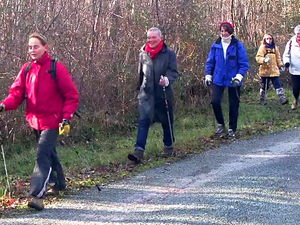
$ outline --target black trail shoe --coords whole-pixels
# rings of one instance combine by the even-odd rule
[[[173,147],[166,148],[165,146],[164,151],[162,154],[162,157],[167,158],[172,157],[174,153],[174,151]]]
[[[216,135],[221,136],[225,134],[225,125],[223,124],[218,124],[218,127],[216,131],[215,132]]]
[[[143,163],[143,156],[144,152],[143,150],[135,149],[135,152],[133,153],[128,154],[128,159],[138,164],[139,163]]]
[[[288,104],[289,100],[287,98],[283,97],[280,98],[280,103],[283,105]]]
[[[44,199],[33,197],[32,201],[31,201],[28,203],[28,207],[33,208],[39,211],[43,210],[44,209],[43,200]]]
[[[231,129],[228,129],[228,138],[235,138],[236,136],[236,132]]]

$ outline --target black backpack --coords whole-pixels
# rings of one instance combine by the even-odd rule
[[[52,59],[51,62],[51,66],[50,70],[49,70],[46,72],[51,73],[53,79],[56,81],[56,71],[57,59]],[[32,62],[29,62],[25,70],[25,81],[26,79],[27,74],[30,69]],[[73,114],[75,115],[80,118],[81,118],[81,117],[77,111]],[[26,90],[25,92],[24,97],[25,100],[27,98],[26,94]]]

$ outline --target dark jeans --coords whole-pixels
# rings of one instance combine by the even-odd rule
[[[163,130],[163,140],[165,147],[172,147],[172,143],[176,140],[174,138],[173,127],[173,114],[172,107],[170,107],[169,115],[170,117],[170,124],[167,118],[167,111],[165,106],[165,102],[157,102],[155,106],[156,116],[155,116],[160,122],[162,126]],[[139,124],[138,129],[136,144],[135,145],[135,149],[144,150],[145,150],[146,143],[148,135],[148,132],[151,124],[151,120],[148,118],[139,118],[138,123]],[[171,133],[172,132],[173,140],[172,142]],[[171,125],[171,129],[170,131],[170,127]]]
[[[279,77],[262,77],[261,76],[262,84],[261,88],[265,91],[269,89],[270,81],[272,81],[272,83],[275,89],[281,88],[282,87],[280,81]]]
[[[65,182],[65,178],[63,172],[62,167],[58,159],[56,149],[56,143],[58,135],[58,129],[53,129],[49,130],[45,130],[41,131],[34,130],[35,132],[38,143],[38,149],[35,166],[31,178],[30,190],[29,194],[35,197],[39,198],[43,197],[47,187],[48,183],[55,183],[55,186],[60,189],[64,189],[66,185]]]
[[[240,87],[228,87],[229,107],[229,129],[231,129],[235,132],[237,128],[238,114],[239,105]],[[211,102],[217,122],[224,125],[225,124],[221,106],[221,101],[223,97],[223,94],[225,87],[216,85],[214,84],[212,87],[212,98]]]
[[[291,74],[292,85],[293,93],[295,99],[298,100],[299,96],[300,88],[300,75],[293,75]]]

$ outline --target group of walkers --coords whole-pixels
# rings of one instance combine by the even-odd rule
[[[234,29],[233,25],[228,22],[223,22],[220,26],[221,35],[212,46],[206,64],[205,86],[212,86],[212,96],[211,103],[218,125],[215,134],[221,136],[226,135],[226,131],[221,105],[221,101],[225,87],[228,87],[229,107],[229,127],[227,134],[228,138],[234,138],[236,135],[238,116],[240,93],[240,89],[244,78],[249,67],[249,63],[246,51],[243,45],[233,35]],[[284,91],[279,78],[281,71],[290,70],[294,100],[291,107],[293,110],[298,107],[300,87],[300,47],[300,24],[294,28],[295,35],[287,42],[283,56],[283,62],[281,59],[280,53],[278,48],[275,44],[274,37],[270,34],[265,34],[262,41],[256,56],[256,60],[259,65],[259,70],[258,74],[261,78],[260,98],[259,102],[263,104],[267,104],[266,99],[266,93],[269,87],[271,81],[282,105],[287,104],[288,100],[284,95]]]
[[[50,192],[56,194],[67,187],[62,167],[57,157],[56,144],[58,135],[67,135],[70,130],[70,122],[79,104],[79,95],[77,89],[72,80],[67,68],[61,63],[51,58],[48,52],[47,39],[43,34],[34,33],[29,36],[28,51],[31,61],[26,63],[22,66],[18,75],[11,87],[8,97],[1,102],[0,111],[15,110],[24,100],[26,104],[26,119],[34,131],[38,144],[35,166],[31,178],[29,195],[33,198],[27,205],[37,210],[44,209],[43,198]],[[163,40],[161,31],[154,27],[147,31],[147,43],[141,48],[139,60],[138,130],[134,152],[128,155],[128,159],[135,163],[143,162],[149,128],[153,123],[158,122],[162,124],[164,148],[162,156],[169,157],[174,154],[173,145],[175,140],[173,131],[174,113],[174,102],[173,85],[178,75],[175,53],[169,49]],[[223,22],[220,26],[221,35],[212,46],[206,64],[205,85],[212,88],[211,103],[218,126],[215,134],[220,136],[227,134],[231,139],[236,135],[241,86],[249,66],[246,50],[243,45],[234,35],[234,26],[228,22]],[[295,34],[287,44],[283,56],[283,63],[281,60],[279,51],[271,34],[266,34],[256,56],[256,60],[260,66],[259,71],[262,83],[260,91],[260,102],[266,104],[266,92],[271,80],[282,104],[288,103],[279,80],[280,69],[289,68],[292,77],[294,100],[291,109],[297,109],[300,87],[300,65],[296,64],[300,61],[300,25],[295,28]],[[229,125],[227,133],[221,106],[221,102],[225,88],[228,88],[229,104]]]
[[[275,43],[274,37],[270,34],[266,34],[264,37],[261,45],[256,56],[256,60],[259,65],[259,71],[258,73],[261,78],[260,98],[259,102],[263,104],[267,104],[266,99],[266,93],[269,88],[269,84],[271,80],[275,89],[280,101],[283,105],[288,103],[288,99],[284,95],[284,91],[279,79],[280,73],[286,70],[291,74],[292,88],[294,99],[290,109],[294,110],[298,107],[300,87],[300,46],[300,24],[293,29],[295,34],[287,43],[283,54],[282,61],[279,50]]]

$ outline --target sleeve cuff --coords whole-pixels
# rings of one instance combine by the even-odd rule
[[[236,74],[236,78],[241,82],[243,78],[243,75],[239,74]]]
[[[74,114],[64,114],[63,116],[63,120],[64,119],[71,121],[72,117],[73,119]]]

